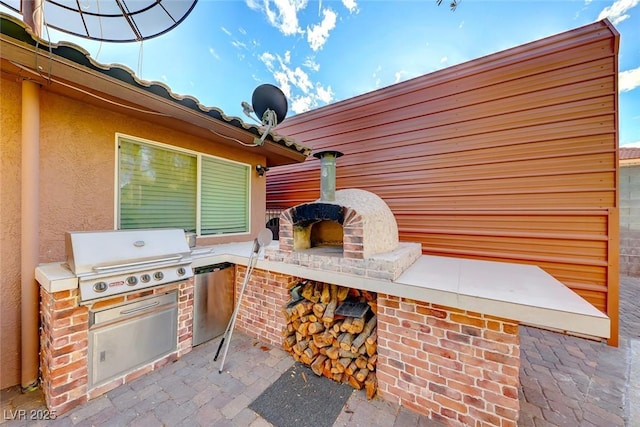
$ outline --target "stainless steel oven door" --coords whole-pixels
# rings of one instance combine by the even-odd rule
[[[99,386],[173,352],[177,351],[177,290],[168,293],[143,299],[127,304],[98,311],[90,311],[88,342],[89,348],[88,385],[89,389]]]

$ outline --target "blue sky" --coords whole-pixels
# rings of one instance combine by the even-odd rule
[[[196,97],[204,106],[218,107],[227,114],[249,120],[242,112],[241,101],[251,101],[252,90],[261,83],[272,83],[283,89],[289,100],[289,116],[345,99],[424,74],[578,27],[608,17],[621,35],[619,58],[619,93],[620,145],[640,146],[640,0],[510,0],[506,1],[462,0],[455,12],[450,11],[447,0],[438,8],[435,0],[391,1],[361,0],[323,1],[287,0],[199,0],[192,12],[181,25],[161,36],[139,43],[101,43],[78,38],[51,30],[44,32],[43,38],[56,42],[66,40],[80,45],[100,62],[126,65],[142,79],[164,82],[174,93]]]

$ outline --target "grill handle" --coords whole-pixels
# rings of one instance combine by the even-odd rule
[[[106,265],[100,266],[95,266],[91,268],[97,272],[115,269],[135,267],[139,267],[147,265],[154,265],[163,262],[177,261],[183,258],[182,254],[174,256],[163,258],[158,258],[151,260],[140,261],[127,263]]]
[[[144,306],[126,310],[123,310],[119,313],[122,315],[126,315],[142,311],[148,310],[148,309],[156,306],[159,305],[159,301],[156,300],[150,304],[144,305]]]

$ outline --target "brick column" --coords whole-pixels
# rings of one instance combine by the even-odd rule
[[[485,425],[516,427],[519,411],[518,391],[520,358],[518,325],[512,321],[485,315],[382,294],[378,294],[378,393],[385,399],[396,402],[415,411],[454,426]]]
[[[194,278],[191,278],[187,281],[181,282],[178,289],[178,352],[177,357],[180,357],[190,352],[193,346],[193,316],[194,296],[195,282]]]
[[[253,337],[281,348],[282,342],[282,328],[286,326],[286,322],[281,310],[290,299],[289,289],[297,283],[298,279],[292,276],[258,269],[254,269],[245,290],[236,321],[236,328]],[[236,265],[235,283],[236,303],[239,296],[246,272],[246,266]]]
[[[47,407],[59,415],[86,401],[87,397],[88,369],[87,365],[88,343],[88,308],[83,306],[78,306],[78,289],[73,290],[50,293],[41,288],[41,319],[42,329],[40,338],[41,384],[45,397]]]

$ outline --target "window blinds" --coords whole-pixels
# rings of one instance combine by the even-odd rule
[[[229,162],[213,158],[202,158],[201,206],[201,234],[239,233],[248,231],[248,220],[249,180],[248,166]]]
[[[119,162],[120,214],[120,229],[174,227],[197,232],[197,155],[172,150],[161,147],[121,139]],[[204,235],[249,232],[249,166],[206,156],[201,156],[200,185],[200,234]]]

